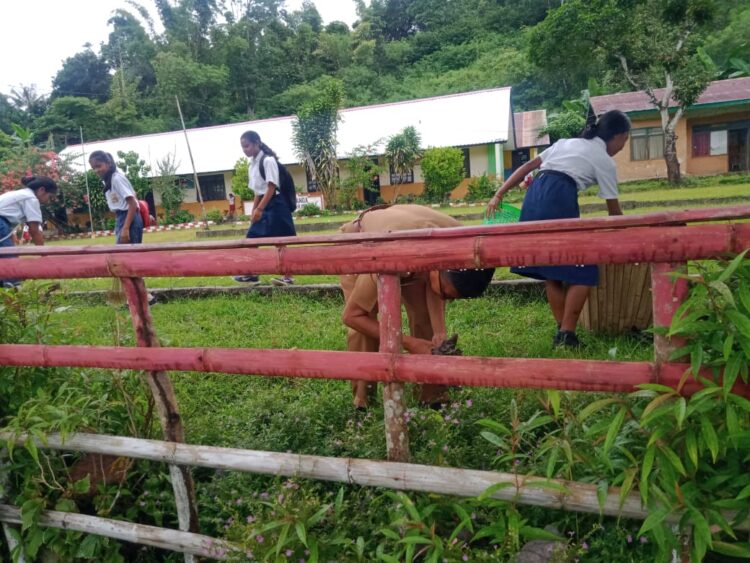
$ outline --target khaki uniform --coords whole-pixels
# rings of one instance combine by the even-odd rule
[[[427,207],[416,205],[394,205],[387,208],[375,210],[364,213],[360,220],[353,221],[341,227],[342,232],[388,232],[417,229],[459,227],[460,223],[453,218]],[[432,324],[426,302],[426,293],[431,291],[428,272],[401,274],[401,293],[402,301],[407,313],[410,335],[430,341],[433,336]],[[352,301],[362,309],[369,312],[371,318],[377,320],[377,275],[373,274],[341,275],[341,284],[346,303]],[[347,334],[348,350],[375,352],[379,349],[379,341],[349,328]],[[375,385],[369,382],[352,381],[356,406],[364,406],[367,402],[367,395],[374,393]],[[441,385],[424,384],[421,389],[420,400],[427,403],[436,401],[446,388]]]

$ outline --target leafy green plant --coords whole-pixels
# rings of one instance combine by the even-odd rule
[[[432,201],[441,202],[448,199],[452,190],[458,186],[464,176],[464,160],[462,151],[454,147],[427,148],[422,157],[421,164],[426,192]]]
[[[295,212],[298,217],[309,217],[320,216],[325,214],[323,210],[314,203],[307,203],[304,205]]]
[[[480,201],[490,199],[498,189],[498,184],[496,180],[489,178],[486,174],[482,174],[482,176],[472,178],[468,186],[466,198],[467,201]]]
[[[160,196],[161,204],[164,209],[166,218],[172,218],[179,210],[185,196],[185,190],[183,185],[177,177],[176,174],[178,164],[175,160],[175,156],[171,153],[161,159],[157,160],[157,176],[151,180],[151,184],[155,192]]]
[[[231,184],[233,193],[244,201],[252,201],[254,197],[254,193],[249,187],[249,160],[243,156],[235,164],[234,172],[232,176]]]

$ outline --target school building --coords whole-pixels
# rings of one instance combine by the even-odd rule
[[[464,181],[451,193],[454,199],[464,197],[471,178],[486,175],[503,179],[549,144],[549,137],[538,134],[547,123],[545,110],[513,113],[511,102],[511,87],[505,87],[408,101],[343,109],[337,135],[337,149],[342,179],[346,177],[346,160],[358,146],[374,146],[373,158],[386,170],[373,180],[383,200],[391,201],[397,183],[399,195],[420,194],[425,188],[419,164],[401,176],[388,169],[383,154],[388,138],[411,125],[420,133],[422,147],[459,147],[464,153]],[[227,210],[233,172],[238,159],[244,157],[239,142],[241,134],[248,130],[257,131],[263,141],[276,152],[292,174],[300,196],[319,196],[315,183],[296,157],[292,142],[294,116],[289,116],[217,126],[189,129],[187,133],[206,210]],[[183,208],[199,217],[200,211],[186,140],[183,130],[86,143],[87,155],[97,149],[112,153],[134,151],[151,166],[151,175],[157,175],[156,162],[169,155],[174,155],[178,175],[185,180],[186,190]],[[62,150],[79,166],[83,164],[81,145],[72,145]],[[377,197],[377,192],[368,191],[359,196],[372,204]],[[150,205],[159,206],[160,198],[155,193]],[[238,201],[238,213],[243,209]]]
[[[690,175],[709,175],[750,170],[750,77],[711,82],[695,104],[689,107],[676,127],[677,155],[683,173]],[[659,114],[644,91],[591,97],[590,110],[596,117],[611,109],[618,109],[628,114],[632,122],[631,136],[623,150],[615,156],[620,181],[667,177],[666,165],[663,158],[664,141]],[[662,91],[656,89],[655,94],[658,99]]]

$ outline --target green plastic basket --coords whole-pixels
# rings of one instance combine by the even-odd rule
[[[499,224],[519,222],[521,213],[520,209],[508,204],[501,204],[492,217],[484,219],[484,224]]]

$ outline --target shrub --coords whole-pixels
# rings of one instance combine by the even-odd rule
[[[489,178],[485,173],[481,176],[472,178],[468,186],[468,191],[466,197],[466,201],[472,201],[487,200],[491,198],[497,190],[498,184],[496,180]]]
[[[312,203],[308,203],[297,210],[297,216],[302,217],[309,217],[318,215],[322,215],[325,213],[318,206]]]
[[[182,209],[175,213],[172,217],[165,220],[165,224],[179,224],[183,223],[192,222],[195,220],[195,216],[186,210]]]
[[[425,192],[430,200],[439,202],[447,200],[452,190],[456,188],[464,177],[464,159],[462,150],[452,147],[443,147],[441,148],[431,148],[425,151],[421,164],[425,185]]]
[[[214,209],[207,212],[206,215],[206,220],[211,221],[218,224],[224,222],[224,215],[218,210]]]

